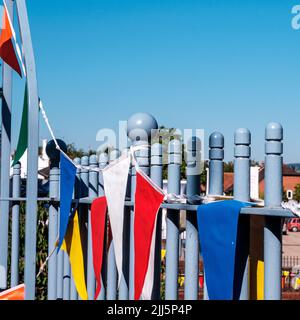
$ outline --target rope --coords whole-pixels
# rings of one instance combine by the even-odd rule
[[[40,268],[39,273],[37,275],[36,279],[38,279],[42,273],[43,273],[46,266],[48,262],[55,252],[58,246],[59,239],[58,238],[55,244],[54,248],[45,261]]]

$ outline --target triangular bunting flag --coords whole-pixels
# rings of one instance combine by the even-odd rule
[[[60,167],[61,171],[60,186],[60,218],[59,235],[59,239],[58,252],[60,249],[66,234],[68,226],[71,210],[72,201],[73,197],[73,193],[76,177],[77,169],[75,165],[65,157],[66,156],[61,152],[60,159]]]
[[[77,291],[79,295],[82,300],[88,300],[87,287],[86,288],[85,276],[84,261],[80,230],[78,212],[76,211],[74,219],[69,222],[68,228],[65,239],[62,245],[62,249],[68,254],[70,261],[71,268],[74,281]]]
[[[104,243],[106,228],[107,204],[106,197],[102,197],[95,200],[92,205],[91,210],[91,215],[92,237],[93,263],[94,267],[95,276],[97,284],[95,298],[96,301],[101,291],[101,277],[103,257]]]
[[[143,299],[144,300],[151,300],[154,280],[154,268],[155,246],[157,219],[159,209],[164,199],[164,194],[149,181],[141,172],[137,171],[136,178],[135,208],[134,223],[135,270],[135,300]]]
[[[14,39],[14,32],[13,27],[11,23],[5,2],[4,3],[4,12],[2,24],[2,31],[0,35],[0,56],[6,64],[7,64],[13,69],[22,77],[22,74],[18,59],[15,51],[13,43]]]
[[[238,239],[238,224],[241,208],[249,206],[249,204],[236,201],[222,201],[218,202],[199,206],[198,211],[198,223],[199,235],[203,258],[208,295],[210,300],[234,300],[235,291],[236,257],[236,251]],[[243,273],[239,272],[239,273],[242,277]]]
[[[0,301],[20,301],[25,300],[25,286],[24,284],[8,290],[1,293],[0,294]]]
[[[25,93],[24,97],[23,110],[21,126],[18,143],[16,152],[14,158],[13,165],[11,166],[15,166],[20,160],[25,153],[28,147],[28,96],[27,85],[26,83]]]
[[[121,158],[117,161],[113,163],[109,166],[103,171],[104,185],[108,208],[112,232],[115,254],[116,262],[119,278],[119,286],[121,280],[123,261],[123,238],[124,216],[124,205],[125,201],[128,178],[131,160],[129,155]]]

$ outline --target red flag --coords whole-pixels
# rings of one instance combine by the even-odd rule
[[[91,220],[92,234],[93,256],[93,260],[95,276],[97,284],[97,287],[95,296],[95,300],[97,299],[101,291],[101,275],[103,259],[104,239],[106,230],[106,226],[107,204],[106,197],[102,197],[95,200],[92,205],[91,210]]]
[[[1,293],[0,296],[0,300],[6,300],[6,301],[10,300],[14,301],[25,300],[25,284],[21,285],[6,291]]]
[[[0,37],[0,56],[6,64],[7,64],[13,69],[22,77],[22,73],[21,70],[13,44],[13,28],[10,21],[6,6],[4,6],[4,12],[2,26],[2,31]]]
[[[134,223],[135,258],[135,300],[139,300],[141,298],[145,300],[150,300],[153,288],[154,274],[155,234],[156,236],[156,225],[159,209],[164,199],[164,194],[159,188],[154,186],[153,182],[141,172],[137,171],[136,178],[135,208]]]

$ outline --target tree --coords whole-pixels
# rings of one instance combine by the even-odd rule
[[[45,203],[38,202],[38,215],[37,238],[36,261],[36,269],[38,274],[40,268],[47,258],[48,254],[48,211]],[[26,208],[24,202],[20,207],[20,222],[19,241],[20,245],[19,252],[19,282],[24,283],[25,252],[25,224]],[[36,281],[36,296],[37,300],[47,300],[47,283],[48,279],[47,272],[47,265],[41,274]],[[11,263],[11,217],[10,220],[9,238],[8,259],[8,283],[10,283],[11,275],[10,271]]]
[[[298,201],[299,203],[300,201],[300,184],[298,184],[295,188],[294,196],[294,200]]]
[[[67,155],[72,159],[85,157],[83,156],[90,156],[97,153],[96,151],[91,149],[87,151],[84,151],[82,148],[78,149],[76,147],[74,143],[67,145]]]

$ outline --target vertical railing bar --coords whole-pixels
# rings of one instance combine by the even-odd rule
[[[210,158],[209,167],[209,194],[216,195],[223,195],[224,191],[224,137],[220,132],[215,132],[210,136],[209,145],[210,149],[209,154],[209,160]],[[204,300],[209,300],[209,296],[208,293],[205,278],[205,272],[204,272]],[[205,271],[205,266],[204,267],[204,271]]]
[[[12,231],[11,254],[11,288],[16,287],[19,283],[19,240],[20,218],[20,204],[14,203],[12,207]],[[21,177],[21,164],[17,163],[13,169],[13,192],[12,196],[17,198],[20,197]]]
[[[235,155],[234,166],[234,196],[235,200],[239,201],[250,202],[250,167],[251,147],[250,149],[251,141],[251,134],[249,130],[241,128],[241,129],[236,130],[234,139],[235,144],[234,157]],[[241,216],[239,220],[239,232],[242,232],[247,238],[247,243],[243,243],[239,245],[246,246],[245,250],[247,250],[249,257],[250,244],[250,216]],[[250,295],[249,274],[249,258],[248,258],[246,262],[239,300],[249,300]]]
[[[166,251],[166,277],[165,300],[178,300],[178,282],[179,260],[179,234],[180,212],[176,211],[176,213],[170,210],[169,210],[167,214],[167,228]],[[168,160],[168,193],[173,193],[179,195],[181,192],[181,175],[182,153],[182,145],[181,141],[177,140],[173,140],[169,143],[168,150],[169,155]]]
[[[108,283],[107,278],[108,272],[108,250],[107,246],[108,236],[108,218],[106,219],[105,230],[104,244],[103,253],[103,265],[102,270],[101,287],[101,291],[99,296],[99,300],[105,300],[108,294],[108,289],[107,291]],[[98,181],[98,196],[101,197],[105,196],[104,184],[103,179],[103,174],[99,172]],[[99,167],[100,169],[104,169],[108,164],[109,160],[108,155],[105,153],[101,153],[99,157]],[[109,279],[111,280],[113,284],[113,278]],[[114,268],[115,266],[114,267],[110,266],[109,267],[110,268]],[[116,273],[115,275],[115,280],[116,278]],[[115,283],[115,288],[116,286],[116,281]]]
[[[87,287],[89,300],[94,300],[95,294],[95,278],[93,262],[92,238],[92,234],[91,213],[91,208],[89,208],[88,217],[88,259],[87,264],[88,262],[87,269]],[[93,200],[98,197],[98,179],[99,181],[98,173],[90,170],[89,175],[89,198]],[[92,155],[89,160],[90,167],[95,168],[99,167],[97,155]]]
[[[2,113],[1,136],[1,171],[0,192],[1,198],[8,198],[10,195],[10,164],[11,142],[11,129],[12,95],[12,69],[7,64],[3,63],[2,73],[3,81],[3,87],[1,91],[2,99]],[[0,283],[0,290],[8,289],[7,288],[8,249],[8,239],[9,217],[9,201],[1,201],[0,206]],[[9,14],[13,19],[13,0],[6,1]]]
[[[265,206],[268,208],[281,208],[283,190],[283,178],[282,174],[283,166],[283,142],[283,129],[281,125],[277,123],[270,123],[266,129],[266,142],[265,147],[266,151],[265,168]],[[265,277],[265,300],[281,300],[282,296],[281,287],[281,276],[282,268],[281,264],[282,248],[282,225],[283,219],[276,217],[266,217],[265,221],[264,236]]]
[[[48,254],[51,254],[55,247],[58,236],[58,217],[58,203],[51,203],[49,209],[49,225],[48,248]],[[48,300],[57,300],[57,253],[55,252],[50,258],[48,264]],[[59,182],[60,178],[59,161],[56,159],[52,159],[51,162],[49,182],[49,194],[50,198],[59,198]]]
[[[199,292],[199,237],[197,223],[197,216],[191,212],[187,212],[186,223],[186,244],[185,267],[185,300],[198,300]],[[200,178],[201,166],[201,142],[199,138],[194,137],[187,143],[187,196],[191,196],[200,195],[200,188],[201,182]]]
[[[160,210],[158,214],[157,223],[156,237],[155,246],[155,259],[154,280],[152,298],[154,300],[161,300],[161,259],[162,237],[162,210]],[[150,175],[153,182],[159,187],[163,188],[163,152],[162,145],[158,143],[152,145],[151,150],[151,170]]]

